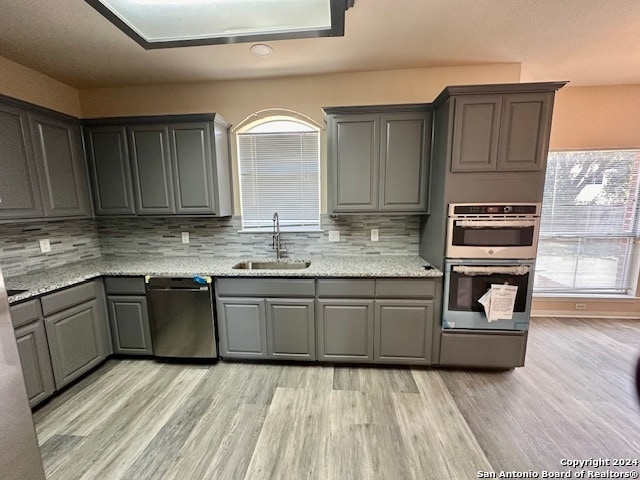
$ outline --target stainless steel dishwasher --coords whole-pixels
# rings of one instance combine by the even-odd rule
[[[217,358],[216,337],[214,317],[212,305],[211,277],[178,278],[174,277],[147,277],[147,298],[154,356],[159,357],[184,358]]]

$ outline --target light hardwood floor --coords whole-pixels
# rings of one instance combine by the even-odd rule
[[[169,479],[193,480],[204,479],[478,479],[477,471],[567,471],[560,459],[640,458],[640,408],[633,386],[633,368],[640,352],[640,321],[585,319],[533,319],[525,368],[499,372],[464,370],[279,365],[219,362],[213,366],[163,363],[146,360],[112,360],[33,413],[48,480]],[[605,467],[615,471],[629,468]]]

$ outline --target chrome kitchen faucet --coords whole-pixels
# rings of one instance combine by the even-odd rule
[[[286,253],[286,249],[282,243],[281,245],[280,236],[280,232],[279,217],[277,212],[274,212],[273,219],[273,232],[272,249],[276,249],[276,257],[278,261],[282,258],[284,253]]]

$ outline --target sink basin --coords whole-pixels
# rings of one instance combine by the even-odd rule
[[[10,296],[17,295],[29,291],[25,289],[8,289],[7,291],[7,295]]]
[[[254,270],[285,270],[304,269],[310,266],[311,262],[307,261],[265,261],[261,262],[245,261],[236,264],[232,266],[233,269]]]

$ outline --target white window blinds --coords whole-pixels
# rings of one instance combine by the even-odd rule
[[[279,213],[281,228],[289,230],[320,227],[319,148],[319,132],[305,124],[295,121],[273,121],[263,123],[245,132],[238,134],[238,149],[242,210],[243,229],[271,228],[274,211]]]
[[[617,294],[630,293],[638,276],[636,257],[638,253],[638,195],[640,160],[640,150],[601,150],[597,151],[575,151],[553,152],[549,154],[541,219],[540,238],[534,288],[537,293],[545,292],[574,294],[578,293]]]

